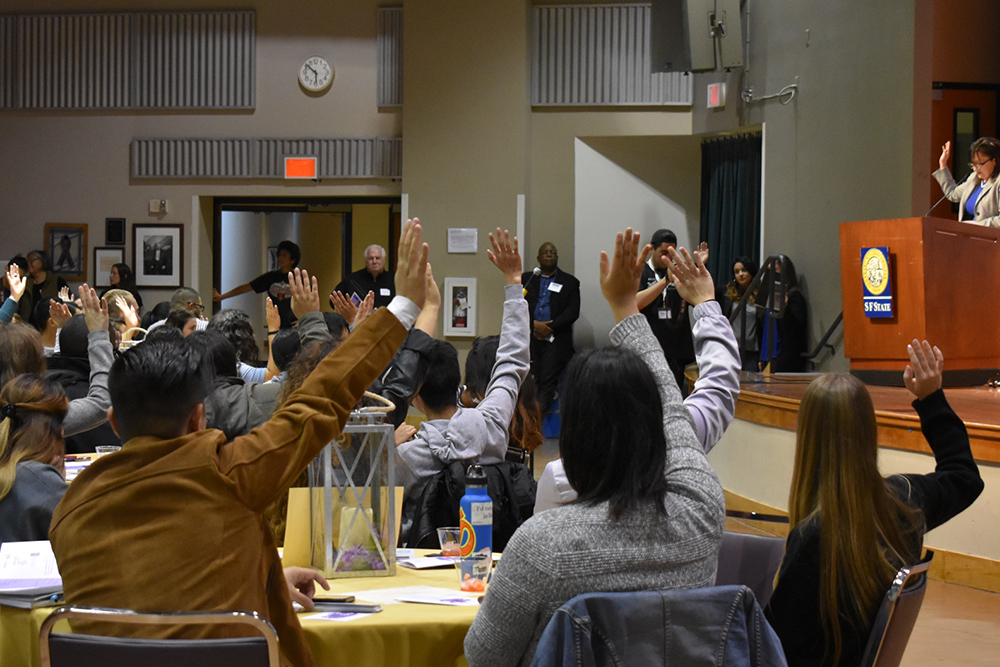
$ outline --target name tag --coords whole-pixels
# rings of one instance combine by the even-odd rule
[[[557,293],[561,292],[562,286],[561,284],[556,283],[552,282],[554,283],[550,283],[548,289],[553,292]]]
[[[658,318],[661,320],[666,320],[671,319],[671,311],[664,309],[658,309]]]
[[[380,296],[390,296],[391,292],[390,293],[390,289],[386,288],[380,288]]]

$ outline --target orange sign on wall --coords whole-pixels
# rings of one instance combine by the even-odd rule
[[[314,157],[285,157],[285,179],[317,179],[317,159]]]

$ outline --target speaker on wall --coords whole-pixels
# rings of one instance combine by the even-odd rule
[[[739,0],[652,0],[650,29],[652,72],[695,72],[742,66],[742,29]]]

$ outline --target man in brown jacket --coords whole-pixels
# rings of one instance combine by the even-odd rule
[[[396,299],[369,318],[313,371],[298,391],[263,426],[226,444],[223,432],[205,429],[204,398],[212,380],[209,365],[181,341],[163,340],[140,344],[125,353],[113,366],[109,381],[112,403],[108,418],[125,443],[121,451],[97,460],[76,479],[54,514],[49,534],[62,576],[67,603],[156,611],[256,610],[276,627],[284,660],[298,667],[314,664],[292,606],[282,567],[263,510],[287,488],[328,443],[339,435],[352,407],[397,351],[425,300],[427,245],[421,243],[419,220],[408,221],[400,238]],[[320,310],[317,280],[297,271],[291,277],[293,311],[301,318]],[[209,628],[187,637],[216,636]]]

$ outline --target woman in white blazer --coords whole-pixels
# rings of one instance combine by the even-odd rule
[[[970,152],[972,161],[968,164],[973,171],[961,185],[956,183],[948,167],[951,155],[951,141],[947,142],[943,147],[939,162],[939,169],[932,174],[949,200],[960,204],[959,220],[990,227],[1000,227],[1000,192],[998,160],[1000,156],[1000,141],[992,137],[981,137],[973,143]]]

